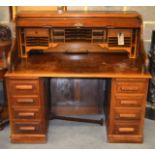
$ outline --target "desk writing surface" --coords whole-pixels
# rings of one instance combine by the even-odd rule
[[[10,73],[7,73],[6,76],[23,76],[27,77],[27,76],[31,77],[35,76],[40,77],[65,77],[86,78],[118,78],[149,78],[151,77],[144,64],[143,63],[141,58],[133,59],[127,58],[129,57],[125,54],[120,53],[122,54],[115,53],[111,54],[105,53],[101,54],[88,54],[90,53],[85,54],[81,54],[75,53],[77,54],[65,53],[58,54],[54,53],[47,53],[43,54],[34,54],[30,56],[26,59],[22,59],[16,66],[14,70]]]

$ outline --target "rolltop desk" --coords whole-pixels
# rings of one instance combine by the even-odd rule
[[[53,12],[22,12],[18,14],[15,21],[16,25],[16,40],[13,41],[14,47],[7,60],[8,66],[8,71],[5,76],[11,128],[11,143],[43,143],[47,141],[48,117],[49,112],[56,115],[93,114],[104,114],[106,119],[107,137],[108,142],[131,142],[135,143],[143,142],[144,118],[146,101],[147,95],[148,81],[151,77],[148,71],[148,60],[144,50],[142,38],[142,21],[141,17],[138,13],[134,12],[67,12],[60,14]]]

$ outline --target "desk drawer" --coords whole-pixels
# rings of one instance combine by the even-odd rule
[[[37,80],[33,80],[29,79],[31,80],[10,80],[9,83],[9,89],[11,90],[11,94],[16,95],[16,94],[18,95],[22,94],[27,95],[38,94],[39,92],[39,81]]]
[[[41,122],[14,122],[13,127],[13,132],[19,134],[38,134],[42,133],[41,126]]]
[[[14,96],[12,97],[11,98],[12,102],[10,103],[13,104],[15,106],[40,106],[40,100],[38,96]]]
[[[145,93],[146,88],[147,90],[146,86],[147,88],[146,81],[144,80],[132,80],[130,79],[126,80],[122,79],[124,80],[116,80],[116,93]]]
[[[36,36],[40,36],[44,37],[45,35],[45,37],[49,36],[49,32],[48,29],[37,28],[33,29],[35,28],[27,28],[29,29],[25,29],[25,36],[30,36],[35,37]]]
[[[144,95],[135,96],[131,95],[133,96],[125,96],[123,95],[119,96],[121,95],[117,96],[119,95],[115,96],[115,106],[118,107],[141,107],[143,105],[144,101]]]
[[[124,109],[120,108],[122,109],[115,108],[114,111],[114,116],[115,120],[140,120],[141,118],[141,110],[139,109]]]
[[[41,118],[40,109],[35,109],[31,108],[27,109],[22,109],[24,108],[20,109],[19,108],[17,109],[18,108],[13,108],[13,118],[16,119],[21,119],[19,120],[24,119],[30,120],[35,119],[40,119]]]
[[[139,122],[133,122],[135,123],[131,122],[133,123],[129,122],[125,122],[123,123],[119,122],[115,122],[113,128],[112,132],[114,133],[112,134],[123,135],[135,135],[140,134],[140,126]]]

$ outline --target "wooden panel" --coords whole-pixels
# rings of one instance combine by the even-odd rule
[[[135,122],[130,123],[132,122],[119,123],[121,122],[116,122],[115,124],[114,122],[113,129],[113,134],[121,135],[125,135],[123,136],[128,135],[135,135],[140,134],[140,128],[139,123]]]
[[[127,109],[121,108],[115,108],[114,111],[114,118],[117,120],[140,120],[141,118],[141,112],[142,114],[141,109],[137,109],[127,108],[129,109],[125,108]]]
[[[103,92],[99,91],[102,89],[103,89],[103,81],[102,80],[94,79],[55,79],[55,78],[51,80],[51,100],[52,104],[51,109],[52,113],[59,113],[60,115],[60,110],[62,115],[65,114],[84,114],[84,113],[88,114],[92,114],[101,113],[99,112],[103,110],[98,107],[102,108],[101,106],[103,103]],[[101,83],[98,82],[102,81]]]
[[[46,36],[44,37],[49,36],[49,32],[48,29],[44,28],[28,28],[24,30],[25,36],[33,36],[31,37],[36,36]]]
[[[43,132],[41,128],[41,122],[17,122],[17,121],[13,123],[13,132],[17,134],[17,133],[20,134],[38,134]]]
[[[12,94],[19,95],[21,94],[22,96],[22,94],[27,95],[38,94],[39,92],[39,82],[36,80],[10,80],[9,82],[9,86],[12,90]]]
[[[108,138],[109,142],[142,142],[143,140],[144,119],[145,108],[147,93],[148,81],[145,79],[112,79],[111,92],[110,103],[108,113]],[[123,87],[125,89],[120,89]]]
[[[124,37],[132,37],[132,29],[109,29],[108,32],[108,37],[118,37],[118,33],[123,33],[124,35]]]
[[[28,143],[33,144],[40,143],[38,144],[42,143],[46,143],[47,141],[47,136],[44,134],[11,134],[11,143]]]
[[[19,13],[17,16],[17,26],[63,26],[76,26],[77,23],[81,23],[79,24],[83,26],[95,27],[99,26],[106,27],[104,26],[115,27],[140,27],[141,23],[141,19],[140,15],[135,12],[128,12],[124,13],[120,12],[107,12],[109,13],[103,12],[78,12],[68,12],[61,14],[60,14],[57,12],[50,12],[46,11],[44,12],[34,11],[36,12],[30,11]],[[118,21],[119,19],[119,23]]]
[[[7,72],[6,77],[10,76],[13,77],[19,77],[23,76],[28,78],[31,77],[53,77],[58,78],[56,77],[67,78],[129,78],[142,79],[147,78],[151,78],[151,76],[148,71],[144,69],[144,65],[141,59],[141,56],[137,57],[137,59],[129,59],[127,54],[109,53],[87,53],[83,54],[75,53],[76,54],[58,53],[41,53],[39,54],[35,53],[37,54],[33,54],[27,59],[22,59],[17,65],[14,72],[8,73]],[[142,82],[144,81],[146,80],[142,80]]]
[[[11,129],[11,142],[15,143],[22,142],[33,143],[37,142],[35,143],[41,142],[39,143],[45,142],[46,138],[47,122],[48,114],[46,106],[47,106],[47,102],[46,95],[44,95],[45,89],[45,80],[43,79],[30,78],[20,77],[20,79],[16,78],[6,80],[7,91],[9,107],[9,113]],[[31,139],[27,138],[31,136]]]
[[[26,108],[28,109],[24,108],[25,109],[21,108],[18,108],[14,107],[13,110],[13,118],[16,119],[22,120],[23,119],[32,120],[37,119],[41,119],[41,115],[42,117],[40,109],[35,109],[31,107],[32,108]]]
[[[128,96],[130,95],[127,96],[123,95],[119,95],[115,96],[115,104],[116,102],[115,106],[118,107],[142,107],[144,99],[144,96],[143,95],[139,95],[135,94],[137,95],[133,94],[135,95],[133,95]]]
[[[118,81],[116,85],[116,92],[119,93],[144,93],[145,92],[146,84],[144,81],[131,81],[125,80],[127,81],[119,81],[121,82]]]
[[[15,106],[39,106],[40,105],[40,101],[38,96],[32,96],[28,95],[30,96],[13,96],[11,97],[12,101],[12,105]]]

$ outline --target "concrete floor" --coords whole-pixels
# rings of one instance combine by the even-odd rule
[[[9,126],[4,129],[6,130],[1,131],[0,134],[0,148],[11,149],[32,149],[30,148],[37,149],[47,149],[58,148],[62,149],[66,148],[71,149],[71,148],[82,149],[88,148],[97,149],[114,149],[112,148],[119,149],[148,149],[155,148],[155,121],[145,119],[144,139],[144,143],[142,144],[135,144],[115,143],[107,143],[106,138],[106,133],[105,126],[101,126],[94,124],[81,123],[65,121],[57,120],[50,121],[49,126],[48,138],[48,142],[45,144],[12,144],[9,142],[9,138],[10,130]]]

